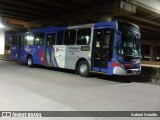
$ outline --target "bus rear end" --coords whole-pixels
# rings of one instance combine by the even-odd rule
[[[23,47],[22,44],[22,38],[24,38],[25,33],[18,33],[20,34],[16,34],[11,37],[11,41],[10,52],[10,58],[14,61],[20,61],[20,59],[22,55],[22,53],[21,55]]]
[[[19,51],[18,42],[16,38],[16,35],[12,35],[11,40],[10,53],[10,58],[14,61],[18,61],[18,55]]]

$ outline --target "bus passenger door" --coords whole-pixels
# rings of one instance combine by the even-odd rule
[[[24,36],[19,36],[17,37],[18,43],[18,61],[22,61],[22,59],[24,52]]]
[[[21,53],[22,45],[21,47],[22,43],[21,44],[22,40],[21,42],[21,36],[17,36],[17,44],[18,48],[16,49],[18,49],[17,54],[18,61],[21,61]]]
[[[56,34],[54,33],[48,33],[46,34],[45,47],[45,64],[47,65],[54,66],[54,56],[55,52],[54,54],[54,49]]]
[[[92,53],[92,70],[94,71],[101,72],[105,72],[105,73],[107,72],[108,60],[109,51],[110,35],[110,29],[104,28],[106,29],[95,29],[94,32],[93,46]]]

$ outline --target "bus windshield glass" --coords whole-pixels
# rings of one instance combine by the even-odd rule
[[[118,48],[118,53],[123,56],[135,58],[139,57],[138,58],[142,57],[141,56],[141,50],[140,37],[139,28],[138,28],[135,26],[131,24],[124,24],[120,26],[121,28],[120,27],[122,34],[121,39],[121,43],[119,47]]]

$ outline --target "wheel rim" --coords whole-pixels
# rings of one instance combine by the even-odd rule
[[[28,65],[31,66],[32,64],[32,59],[30,57],[28,60]]]
[[[83,75],[84,74],[87,72],[87,66],[88,65],[84,64],[80,66],[80,71]]]

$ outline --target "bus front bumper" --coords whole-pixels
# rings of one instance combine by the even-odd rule
[[[114,75],[139,75],[141,72],[141,68],[133,69],[128,69],[126,70],[121,67],[114,67],[113,72]]]

